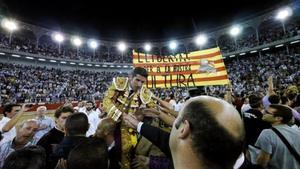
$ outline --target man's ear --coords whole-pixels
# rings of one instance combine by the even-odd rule
[[[278,121],[282,122],[283,118],[278,116],[276,117],[275,117],[277,121]]]
[[[179,129],[179,134],[178,132],[179,136],[177,136],[181,139],[186,139],[189,135],[191,131],[190,129],[190,125],[188,120],[184,120],[184,121]]]

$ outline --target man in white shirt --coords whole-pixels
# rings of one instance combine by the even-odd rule
[[[170,96],[170,101],[169,102],[171,105],[173,110],[175,110],[175,107],[177,103],[175,99],[174,98],[174,94],[172,94],[174,93],[170,94],[169,98]]]
[[[9,140],[8,140],[1,145],[0,146],[0,167],[1,169],[3,165],[6,158],[10,153],[14,151],[22,148],[28,146],[37,144],[36,143],[36,139],[34,136],[34,135],[38,128],[38,123],[35,119],[31,119],[23,122],[18,129],[18,130],[15,137]]]
[[[74,110],[77,110],[79,112],[85,112],[86,111],[86,107],[84,105],[84,101],[82,101],[78,102],[78,104],[75,108],[74,106]]]
[[[45,116],[45,114],[47,110],[48,109],[44,106],[39,106],[37,109],[37,115],[36,119],[39,123],[39,128],[37,132],[35,133],[35,137],[39,140],[42,136],[48,132],[53,128],[54,128],[55,124],[52,118],[51,118],[47,116]]]
[[[3,138],[0,143],[0,145],[6,141],[9,140],[13,139],[16,135],[16,130],[15,126],[25,111],[29,110],[30,107],[26,104],[23,105],[21,109],[21,106],[17,104],[9,104],[4,107],[3,114],[4,117],[1,119],[0,124],[0,130],[2,133]]]
[[[92,101],[88,101],[86,105],[86,111],[84,113],[87,115],[89,123],[89,128],[86,134],[87,137],[94,135],[95,133],[100,120],[99,115],[95,110],[94,112],[94,103]]]

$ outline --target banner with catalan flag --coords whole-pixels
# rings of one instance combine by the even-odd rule
[[[159,88],[182,87],[194,87],[199,86],[220,85],[224,85],[229,83],[227,73],[223,59],[219,48],[214,48],[188,53],[182,53],[174,55],[166,56],[160,56],[148,54],[140,53],[133,52],[133,63],[134,67],[143,67],[147,70],[149,74],[147,82],[147,88]]]

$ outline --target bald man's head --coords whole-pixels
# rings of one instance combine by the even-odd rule
[[[230,104],[220,99],[208,96],[198,96],[187,101],[175,122],[171,135],[171,139],[170,143],[171,148],[176,149],[176,145],[171,145],[178,142],[174,140],[174,132],[176,136],[177,131],[184,127],[188,123],[193,153],[197,155],[199,159],[208,166],[222,166],[222,168],[231,168],[242,151],[244,136],[244,130],[242,121],[236,109]]]

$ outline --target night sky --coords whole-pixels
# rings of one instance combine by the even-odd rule
[[[109,40],[109,39],[135,41],[147,40],[151,41],[160,40],[167,40],[173,38],[180,38],[192,36],[198,32],[211,30],[226,24],[237,23],[242,20],[253,17],[281,6],[290,1],[276,0],[246,0],[200,1],[196,3],[195,1],[183,1],[175,3],[174,1],[164,1],[164,5],[161,1],[141,1],[136,2],[127,0],[122,2],[110,0],[110,2],[86,0],[82,1],[68,0],[0,0],[1,13],[5,15],[11,16],[22,21],[52,29],[83,36],[88,38],[90,37]],[[201,6],[199,2],[204,2]],[[174,4],[171,6],[166,4]]]

